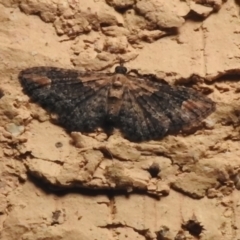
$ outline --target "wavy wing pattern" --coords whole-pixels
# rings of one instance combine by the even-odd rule
[[[69,131],[93,132],[97,127],[109,127],[109,125],[119,128],[127,139],[134,141],[141,141],[155,139],[160,139],[168,133],[175,132],[189,128],[190,126],[197,125],[205,118],[215,110],[215,104],[212,100],[192,89],[179,86],[172,87],[162,80],[158,79],[152,75],[141,75],[135,76],[121,72],[110,73],[88,72],[82,72],[75,70],[71,70],[52,67],[35,67],[21,71],[19,75],[19,79],[23,87],[24,92],[34,101],[50,112],[57,114],[59,123]],[[111,111],[111,121],[109,120]]]

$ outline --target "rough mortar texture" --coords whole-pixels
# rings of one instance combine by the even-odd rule
[[[239,147],[240,133],[240,59],[240,30],[239,1],[231,0],[171,0],[105,0],[72,1],[40,0],[0,0],[0,174],[0,240],[40,240],[44,239],[65,240],[71,239],[96,240],[122,240],[126,239],[147,240],[191,240],[195,239],[210,240],[240,240],[239,206],[240,192],[240,151]],[[185,85],[203,93],[217,103],[216,111],[204,120],[203,126],[195,131],[187,134],[170,135],[159,141],[152,141],[137,143],[130,142],[122,137],[117,131],[109,138],[101,131],[86,135],[76,132],[68,134],[60,127],[53,123],[54,117],[32,102],[23,93],[17,77],[19,72],[23,69],[36,66],[51,66],[77,69],[87,71],[103,70],[112,72],[120,57],[125,60],[127,69],[136,69],[142,74],[154,74],[173,84]]]

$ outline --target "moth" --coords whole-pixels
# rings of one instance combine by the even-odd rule
[[[58,116],[58,123],[64,127],[67,131],[93,132],[100,127],[109,132],[109,129],[118,128],[126,139],[136,142],[159,139],[170,133],[175,133],[193,126],[198,125],[209,115],[215,110],[215,103],[209,98],[191,88],[180,86],[171,86],[166,81],[159,79],[154,75],[142,75],[138,73],[132,74],[132,71],[128,72],[126,67],[122,63],[115,68],[114,73],[91,72],[85,72],[76,70],[51,67],[35,67],[22,70],[19,75],[19,79],[24,91],[32,100],[40,105],[49,112],[54,113]]]

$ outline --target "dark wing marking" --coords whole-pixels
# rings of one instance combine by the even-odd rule
[[[122,107],[119,116],[119,121],[120,127],[127,138],[131,140],[138,141],[153,139],[158,139],[169,133],[177,132],[184,129],[197,125],[215,110],[215,103],[210,99],[192,89],[179,86],[173,87],[163,81],[159,81],[151,76],[149,77],[142,77],[127,76],[129,81],[128,88],[125,90]]]
[[[154,108],[154,106],[143,97],[137,98],[136,96],[137,94],[135,90],[125,89],[122,101],[122,105],[119,114],[119,127],[122,131],[125,137],[133,141],[141,141],[160,138],[164,136],[168,130],[169,126],[169,119],[161,112]]]
[[[40,104],[41,106],[49,111],[57,114],[59,123],[65,127],[68,131],[86,131],[84,132],[92,131],[104,124],[107,108],[107,96],[111,74],[91,73],[91,74],[74,70],[68,70],[59,68],[47,67],[36,67],[24,70],[19,75],[19,79],[23,87],[25,93],[29,95],[32,100]]]

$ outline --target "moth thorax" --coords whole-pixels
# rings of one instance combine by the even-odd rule
[[[119,99],[119,101],[122,97],[124,88],[123,90],[123,84],[121,80],[122,79],[116,78],[115,78],[110,89],[109,90],[108,96],[109,100],[114,100],[112,101]]]
[[[122,88],[123,85],[122,82],[117,79],[118,80],[116,80],[112,83],[112,87],[115,88]]]
[[[115,78],[113,82],[112,81],[112,85],[109,90],[108,95],[108,100],[107,115],[108,121],[113,122],[115,122],[119,113],[120,107],[121,107],[123,92],[124,94],[124,88],[121,78]]]

